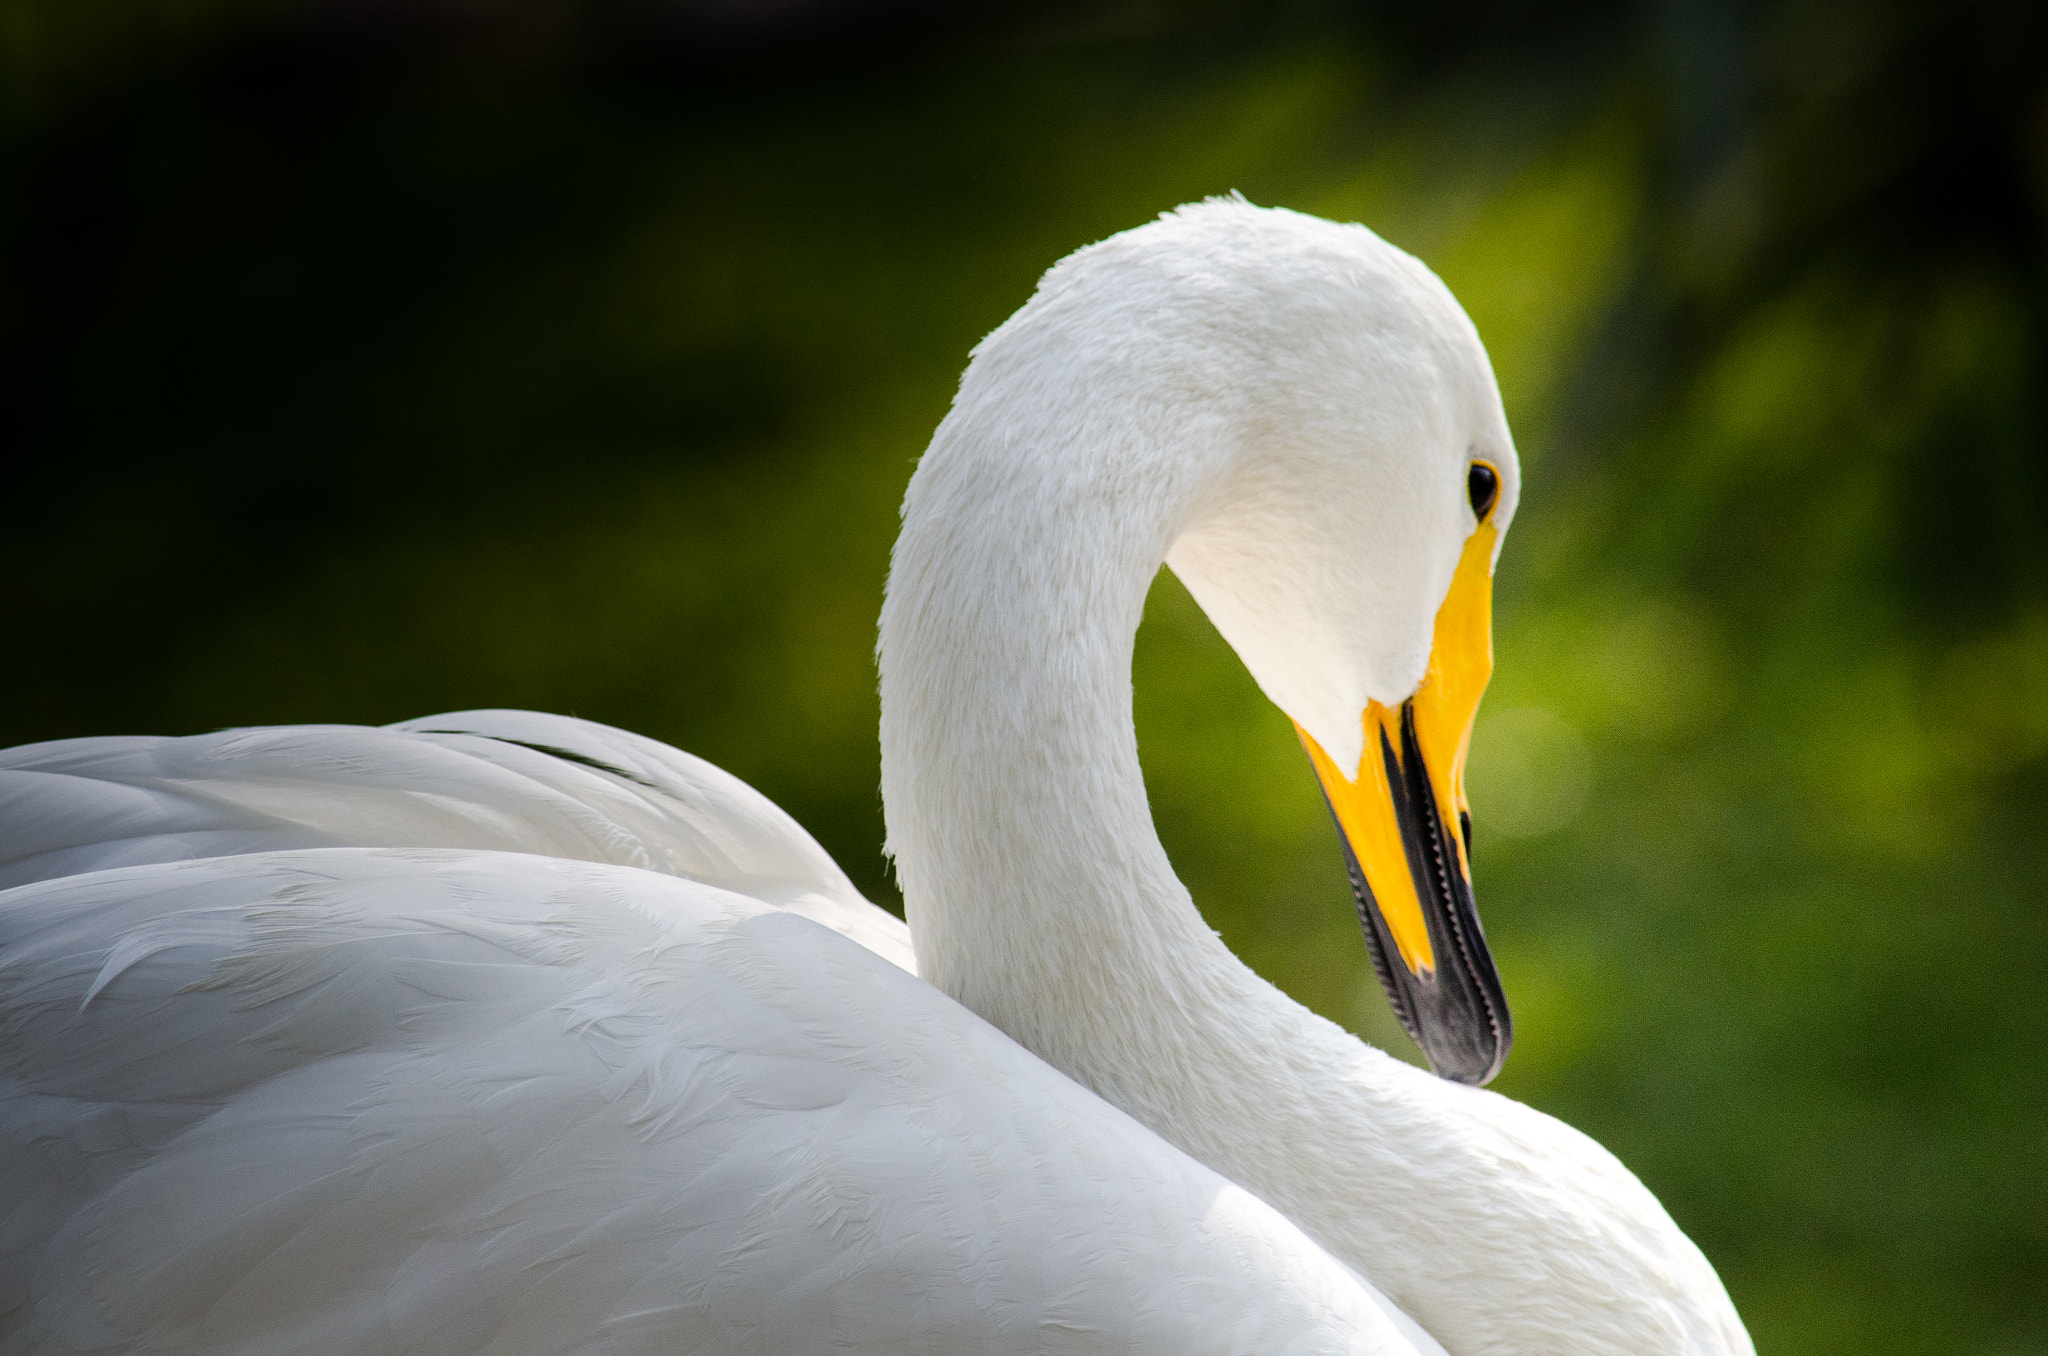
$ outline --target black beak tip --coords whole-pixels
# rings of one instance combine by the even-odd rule
[[[1497,1029],[1493,1022],[1454,1021],[1426,1026],[1418,1042],[1436,1075],[1445,1080],[1473,1086],[1483,1086],[1496,1076],[1505,1062],[1513,1040],[1504,1006],[1498,1010]]]
[[[1402,1026],[1427,1058],[1433,1072],[1444,1080],[1482,1087],[1500,1072],[1512,1045],[1512,1020],[1490,956],[1483,950],[1483,938],[1467,964],[1461,963],[1416,975],[1400,959],[1361,878],[1353,878],[1360,890],[1360,911],[1364,918],[1366,940],[1378,975]]]
[[[1379,750],[1406,856],[1437,965],[1409,970],[1335,807],[1331,806],[1365,937],[1376,973],[1403,1027],[1426,1056],[1434,1073],[1445,1080],[1479,1087],[1490,1081],[1505,1063],[1512,1041],[1512,1025],[1502,986],[1474,906],[1470,884],[1433,793],[1417,735],[1412,702],[1402,708],[1403,753],[1398,755],[1383,730]],[[1461,811],[1458,825],[1469,851],[1471,819]]]

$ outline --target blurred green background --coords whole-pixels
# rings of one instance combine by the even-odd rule
[[[2037,3],[1802,0],[1370,5],[806,3],[0,0],[0,339],[8,442],[0,608],[0,742],[295,721],[381,722],[472,705],[569,711],[673,741],[748,778],[807,824],[874,899],[896,903],[880,857],[872,635],[900,493],[973,342],[1018,305],[1053,259],[1180,202],[1223,191],[1369,225],[1435,267],[1469,308],[1494,356],[1528,481],[1498,577],[1497,671],[1472,756],[1480,901],[1519,1022],[1502,1089],[1586,1128],[1629,1162],[1715,1260],[1764,1353],[2048,1351],[2048,921],[2047,461],[2048,32]],[[1314,1008],[1413,1058],[1369,976],[1333,834],[1293,737],[1170,576],[1160,578],[1139,642],[1138,727],[1161,833],[1201,907],[1239,953]]]

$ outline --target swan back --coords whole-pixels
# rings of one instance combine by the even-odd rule
[[[381,728],[334,725],[242,729],[188,737],[106,737],[60,741],[0,751],[0,888],[65,875],[132,865],[286,849],[341,846],[512,851],[638,867],[735,891],[810,916],[908,970],[915,967],[903,922],[864,900],[824,850],[786,813],[737,777],[668,745],[593,722],[529,711],[451,712]]]

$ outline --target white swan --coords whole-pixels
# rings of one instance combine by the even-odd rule
[[[884,791],[922,982],[899,924],[861,900],[815,844],[759,795],[685,754],[585,722],[515,712],[464,713],[382,730],[324,727],[28,746],[1,757],[0,1008],[0,1351],[851,1351],[1738,1353],[1752,1348],[1712,1269],[1630,1174],[1587,1138],[1517,1103],[1409,1068],[1301,1009],[1248,971],[1201,922],[1151,831],[1129,712],[1130,647],[1151,575],[1169,560],[1274,700],[1296,720],[1342,826],[1382,978],[1440,1069],[1476,1081],[1505,1055],[1506,1016],[1470,903],[1458,767],[1487,669],[1490,568],[1520,486],[1484,350],[1428,270],[1363,230],[1224,200],[1189,208],[1070,256],[980,348],[909,492],[882,625]]]

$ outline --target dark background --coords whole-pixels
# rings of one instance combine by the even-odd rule
[[[1528,480],[1498,584],[1498,668],[1472,756],[1480,899],[1518,1017],[1518,1048],[1497,1086],[1588,1129],[1638,1171],[1718,1265],[1764,1352],[2037,1353],[2048,1347],[2048,1075],[2041,993],[2048,968],[2048,537],[2042,532],[2048,35],[2038,3],[1182,4],[954,6],[816,1],[639,4],[0,0],[0,415],[11,451],[0,497],[0,742],[292,721],[380,722],[473,705],[565,710],[671,740],[743,775],[792,811],[884,903],[870,649],[898,496],[968,353],[1062,253],[1184,201],[1224,191],[1370,225],[1442,273],[1493,351]],[[1295,742],[1170,576],[1161,578],[1139,643],[1139,728],[1161,831],[1202,908],[1244,956],[1307,1003],[1412,1057],[1371,981],[1331,831]]]

